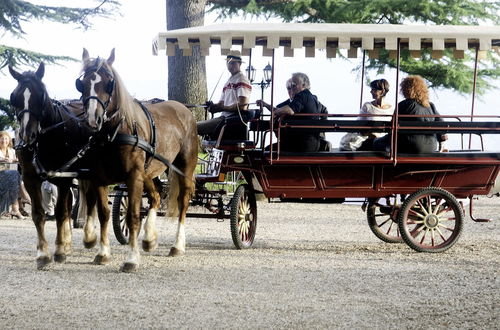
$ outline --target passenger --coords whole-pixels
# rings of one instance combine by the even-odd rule
[[[327,109],[318,101],[317,97],[310,92],[310,82],[308,76],[303,73],[293,73],[290,85],[293,98],[289,104],[277,108],[274,112],[275,117],[298,114],[299,113],[319,114]],[[303,132],[295,129],[282,129],[280,137],[281,149],[284,151],[291,151],[302,152],[307,151],[312,152],[319,151],[321,144],[320,131]],[[290,120],[306,120],[308,119],[319,120],[322,116],[313,116],[311,117],[291,117]]]
[[[236,50],[232,50],[227,54],[226,61],[227,68],[231,75],[231,76],[224,86],[221,97],[219,102],[215,104],[211,104],[208,109],[211,113],[222,112],[220,116],[218,117],[203,121],[197,122],[198,135],[210,135],[214,133],[217,128],[226,118],[243,116],[240,111],[247,111],[252,88],[249,79],[242,73],[240,68],[242,63],[241,53]]]
[[[292,101],[294,97],[296,89],[292,87],[292,77],[286,81],[286,87],[289,97],[288,99],[282,102],[275,107],[277,108],[281,108],[289,105]],[[325,132],[320,132],[320,144],[319,151],[329,151],[331,148],[331,143],[326,140]],[[317,101],[317,97],[313,95],[316,100],[320,109],[320,114],[328,114],[328,111],[326,107],[318,101]],[[271,111],[271,105],[262,100],[257,100],[256,103],[258,106],[262,106]],[[326,116],[321,116],[320,119],[322,120],[326,120],[329,118]]]
[[[275,107],[277,108],[284,107],[285,105],[289,105],[293,99],[294,93],[294,91],[292,87],[292,78],[288,79],[286,83],[286,87],[289,97],[288,99],[282,102]],[[262,106],[266,108],[271,111],[271,105],[267,103],[263,100],[257,100],[256,102],[257,106]]]
[[[19,171],[16,169],[11,169],[11,164],[17,162],[17,158],[14,150],[12,147],[12,139],[7,131],[0,131],[0,160],[1,164],[0,175],[0,215],[13,217],[12,218],[22,219],[25,217],[20,213],[18,200],[21,193],[21,177]],[[11,211],[9,214],[9,207]]]
[[[398,104],[398,113],[401,115],[439,115],[434,105],[429,100],[428,93],[428,89],[422,77],[418,76],[409,76],[400,83],[401,91],[405,99]],[[428,134],[406,133],[402,133],[398,135],[398,152],[407,153],[426,153],[435,152],[438,146],[438,142],[443,142],[447,140],[446,134]],[[389,151],[391,138],[390,133],[384,136],[376,139],[373,144],[374,150],[385,151]],[[437,121],[442,121],[442,118],[436,117],[418,117],[412,118],[406,117],[400,117],[399,121],[422,121],[426,122]]]
[[[363,115],[392,115],[394,110],[393,106],[391,104],[387,103],[385,98],[389,90],[389,84],[387,80],[383,79],[379,79],[371,82],[370,84],[371,90],[370,92],[374,100],[372,101],[364,103],[359,113]],[[363,133],[349,133],[343,136],[340,142],[339,149],[347,151],[362,150],[362,151],[373,150],[373,142],[375,138],[382,137],[385,133],[368,132]],[[387,116],[360,116],[357,120],[389,121],[393,118]]]

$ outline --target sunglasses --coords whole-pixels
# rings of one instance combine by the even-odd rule
[[[298,85],[294,83],[290,83],[292,84],[286,86],[287,90],[291,90],[293,88],[297,86]]]

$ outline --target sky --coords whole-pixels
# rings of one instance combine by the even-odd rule
[[[84,46],[89,52],[91,57],[108,57],[112,48],[115,48],[115,61],[113,65],[125,83],[129,92],[138,99],[167,98],[168,93],[167,56],[163,54],[156,56],[152,55],[152,42],[158,32],[166,30],[165,0],[123,0],[120,12],[116,17],[92,19],[93,26],[90,30],[84,31],[74,26],[48,22],[34,21],[22,24],[26,34],[24,39],[18,39],[6,34],[0,35],[0,43],[53,55],[63,55],[77,58],[78,62],[65,62],[61,65],[46,65],[44,81],[50,96],[56,99],[69,99],[78,98],[79,94],[74,87],[74,81],[79,75],[81,67],[81,56]],[[275,104],[287,98],[285,83],[291,73],[299,71],[307,73],[311,81],[311,91],[318,96],[319,100],[328,107],[330,113],[355,113],[359,112],[361,76],[352,70],[361,62],[361,57],[355,60],[329,59],[319,50],[315,58],[306,58],[303,51],[296,51],[296,55],[292,58],[277,57],[275,63]],[[208,96],[213,95],[215,101],[220,97],[222,83],[230,76],[225,67],[225,62],[218,47],[212,47],[207,58],[207,72]],[[431,91],[431,99],[442,114],[470,114],[471,96],[461,96],[449,91]],[[493,109],[500,109],[500,102],[496,96],[498,90],[485,96],[483,102],[477,100],[475,114],[485,113]],[[17,84],[6,69],[0,73],[0,96],[7,99]],[[256,81],[260,81],[263,67],[271,61],[270,57],[253,56],[252,65],[258,69]],[[371,79],[386,78],[393,87],[395,83],[395,70],[381,76],[370,73]],[[65,6],[86,6],[89,1],[77,0],[65,0]],[[254,86],[251,103],[260,98],[261,92],[260,87]],[[32,0],[36,3],[60,5],[60,1],[50,0]],[[389,103],[394,103],[396,88],[392,87],[387,97]],[[216,23],[214,13],[205,17],[205,25]],[[228,21],[238,22],[259,21],[255,19],[238,17]],[[372,100],[366,85],[364,89],[363,101]],[[265,89],[264,100],[270,102],[270,89]],[[328,134],[336,147],[337,135]],[[34,68],[21,67],[17,69],[22,71]],[[217,85],[218,79],[222,75],[221,83]],[[260,49],[253,53],[260,54]]]

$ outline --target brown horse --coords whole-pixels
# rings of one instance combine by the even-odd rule
[[[142,193],[145,191],[150,201],[150,206],[144,227],[143,250],[152,251],[157,247],[156,212],[160,204],[159,193],[153,180],[171,167],[168,172],[170,185],[169,200],[169,209],[171,213],[178,213],[178,226],[176,240],[170,251],[170,256],[182,255],[185,251],[185,219],[190,197],[194,190],[194,172],[197,162],[198,141],[196,123],[190,111],[180,103],[173,101],[142,105],[133,99],[125,87],[117,72],[112,66],[115,58],[114,49],[107,60],[100,58],[90,58],[85,48],[82,55],[83,66],[81,79],[77,79],[76,85],[82,96],[89,126],[98,132],[96,136],[100,136],[105,141],[113,141],[105,147],[106,152],[100,152],[100,163],[108,166],[101,171],[92,174],[93,178],[100,186],[118,182],[126,182],[129,200],[127,212],[127,223],[130,233],[129,240],[130,252],[121,269],[128,273],[138,268],[140,255],[137,242],[140,225],[140,206]]]
[[[32,218],[37,230],[38,237],[37,250],[37,269],[43,269],[52,261],[44,231],[45,219],[45,213],[42,206],[41,185],[43,180],[51,177],[50,173],[53,173],[69,162],[86,143],[91,135],[91,131],[81,124],[76,115],[83,113],[83,106],[81,102],[75,102],[64,104],[50,98],[42,81],[45,70],[42,62],[36,72],[29,72],[20,73],[9,66],[10,73],[19,82],[10,97],[10,104],[15,108],[19,126],[19,140],[16,147],[18,156],[22,170],[24,182],[32,201]],[[70,187],[72,183],[72,178],[68,177],[51,178],[51,181],[58,186],[58,198],[55,212],[57,224],[56,248],[54,254],[54,261],[59,262],[65,262],[67,253],[71,252],[71,230],[70,225],[71,203]],[[95,246],[97,237],[92,233],[95,214],[95,193],[81,188],[89,186],[80,181],[80,200],[83,205],[87,194],[94,200],[88,203],[88,217],[87,222],[91,224],[92,230],[85,230],[84,243],[87,248]],[[81,162],[77,162],[72,166],[68,167],[69,172],[77,166],[81,166]]]

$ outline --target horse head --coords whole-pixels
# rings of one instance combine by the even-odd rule
[[[34,144],[41,129],[41,122],[43,114],[43,110],[47,105],[50,100],[44,84],[42,81],[45,69],[43,61],[35,72],[29,71],[21,73],[17,71],[9,64],[9,71],[13,78],[17,80],[18,84],[10,96],[10,104],[14,107],[19,126],[20,126],[19,135],[20,140],[18,146],[28,146]]]
[[[88,51],[84,48],[82,56],[83,68],[81,77],[75,80],[76,89],[82,94],[82,99],[87,116],[89,126],[95,130],[100,130],[104,122],[110,114],[108,112],[108,107],[112,104],[115,90],[115,75],[112,67],[115,57],[114,48],[107,60],[100,58],[90,58]]]

